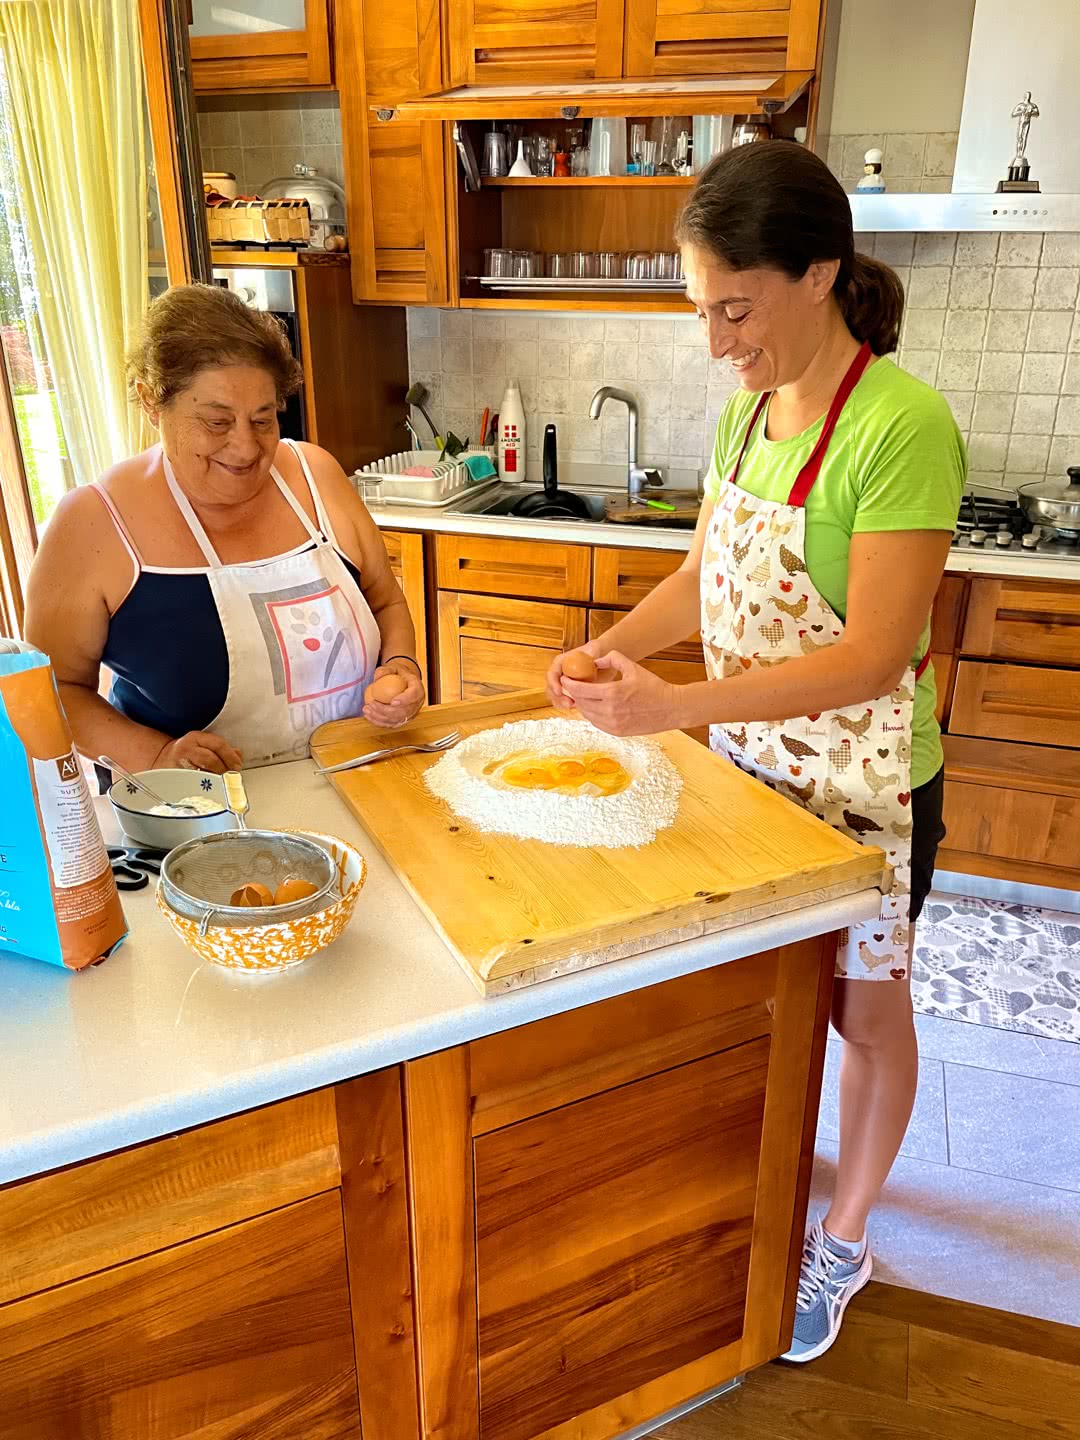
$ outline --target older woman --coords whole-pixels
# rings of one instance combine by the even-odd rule
[[[361,713],[383,728],[404,725],[424,704],[413,626],[378,530],[333,457],[314,446],[280,440],[277,411],[302,378],[277,322],[217,286],[174,286],[151,305],[128,365],[133,390],[162,441],[64,498],[47,531],[30,577],[26,628],[29,639],[50,655],[78,749],[93,757],[106,753],[135,771],[177,765],[218,771],[300,757],[320,723]],[[363,703],[370,680],[388,671],[401,675],[406,687],[391,704]],[[99,670],[104,665],[114,676],[109,701],[99,695]]]

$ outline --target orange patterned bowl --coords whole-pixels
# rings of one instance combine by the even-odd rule
[[[318,841],[331,855],[338,870],[333,899],[316,912],[273,924],[258,924],[258,910],[252,910],[253,922],[245,926],[210,926],[201,935],[199,922],[178,914],[169,904],[159,883],[156,903],[182,941],[201,959],[226,968],[260,974],[276,973],[295,966],[328,946],[342,933],[351,918],[368,874],[365,859],[354,847],[336,837],[314,832],[298,832]]]

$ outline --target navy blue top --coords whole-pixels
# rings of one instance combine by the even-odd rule
[[[207,573],[140,571],[131,590],[110,621],[102,662],[115,676],[109,700],[124,716],[176,738],[192,730],[207,730],[225,705],[230,679],[227,647]],[[359,587],[359,569],[342,554],[342,561]]]

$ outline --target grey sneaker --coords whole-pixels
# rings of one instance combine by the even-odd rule
[[[781,1359],[798,1363],[812,1361],[829,1349],[838,1335],[847,1304],[868,1282],[872,1273],[872,1260],[868,1244],[864,1244],[861,1255],[854,1257],[833,1247],[819,1219],[811,1228],[806,1237],[798,1286],[792,1347]]]

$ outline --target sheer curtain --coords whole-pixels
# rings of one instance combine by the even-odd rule
[[[0,123],[6,131],[13,181],[31,265],[41,331],[75,483],[85,483],[148,442],[143,420],[127,399],[123,355],[148,298],[147,202],[148,164],[144,134],[144,93],[136,0],[4,0],[0,5]]]

